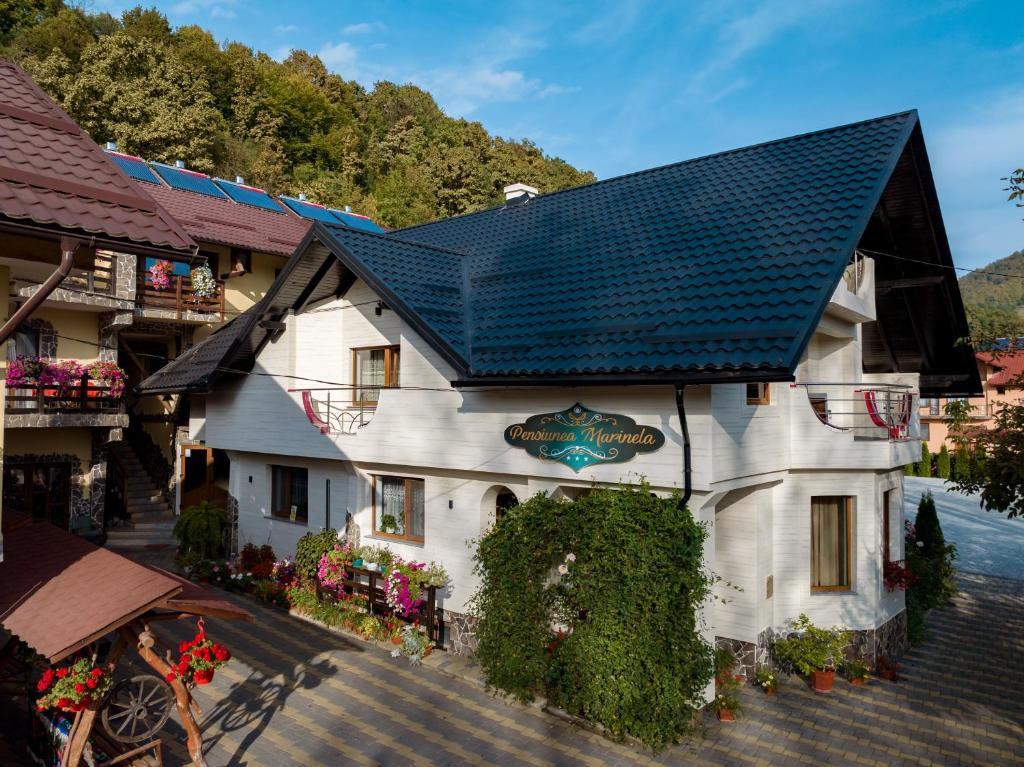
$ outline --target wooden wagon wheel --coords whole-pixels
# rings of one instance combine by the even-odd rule
[[[155,675],[143,675],[135,676],[117,683],[107,698],[101,712],[101,720],[104,728],[113,739],[123,743],[136,743],[151,739],[162,729],[170,714],[174,703],[174,691],[168,683]]]

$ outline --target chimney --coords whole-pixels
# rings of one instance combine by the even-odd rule
[[[244,177],[240,175],[236,175],[235,183],[240,185],[244,185],[245,181]]]
[[[520,182],[503,187],[506,201],[510,201],[525,196],[525,199],[529,199],[538,195],[538,189]]]
[[[105,146],[106,150],[111,151],[117,151],[117,146],[116,142],[108,141]]]
[[[346,213],[351,213],[353,208],[349,205],[345,205],[343,211]]]
[[[179,159],[175,161],[174,167],[181,169],[185,169],[186,166],[184,161]]]
[[[297,198],[301,201],[306,201],[307,198],[305,193],[300,192]]]

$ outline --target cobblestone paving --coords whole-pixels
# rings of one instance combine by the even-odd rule
[[[199,693],[209,766],[245,765],[273,767],[327,765],[710,765],[1024,765],[1024,582],[967,574],[960,578],[962,593],[954,605],[930,615],[931,638],[905,658],[900,682],[877,682],[859,690],[838,679],[833,695],[816,695],[794,679],[785,680],[778,698],[770,699],[750,688],[744,691],[741,721],[726,725],[707,718],[705,737],[654,756],[572,726],[537,709],[504,703],[473,684],[427,668],[411,669],[405,661],[247,601],[243,603],[258,616],[255,626],[209,620],[207,632],[231,646],[236,659]],[[179,741],[170,743],[165,764],[186,764],[184,749]],[[192,629],[192,623],[159,630],[176,643]]]

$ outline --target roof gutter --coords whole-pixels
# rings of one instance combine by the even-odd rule
[[[73,235],[89,241],[88,247],[99,247],[119,252],[123,252],[187,263],[193,263],[199,253],[199,246],[195,244],[184,250],[150,245],[130,240],[120,240],[84,231],[79,235]],[[40,226],[8,220],[0,221],[0,229],[16,234],[51,239],[62,239],[68,235]]]
[[[685,392],[686,384],[677,383],[675,387],[676,403],[682,437],[684,485],[683,494],[679,501],[678,508],[682,511],[686,509],[692,494],[692,474],[690,438],[685,409]]]
[[[74,256],[81,243],[77,238],[64,236],[60,238],[61,262],[57,268],[40,287],[4,324],[0,330],[0,344],[5,343],[15,331],[50,295],[63,281],[69,274],[73,265]]]

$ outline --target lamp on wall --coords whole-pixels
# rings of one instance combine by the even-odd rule
[[[383,301],[378,301],[375,307],[375,316],[382,316],[383,311],[387,308]]]

